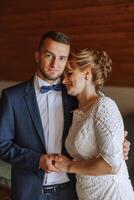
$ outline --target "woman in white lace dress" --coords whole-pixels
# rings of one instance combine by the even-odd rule
[[[66,142],[66,148],[69,154],[74,158],[72,161],[62,155],[57,155],[55,166],[62,171],[70,173],[76,173],[76,187],[79,200],[134,200],[134,194],[131,183],[129,179],[127,167],[123,157],[122,145],[124,138],[124,127],[122,118],[117,106],[113,100],[108,97],[105,97],[100,91],[106,79],[109,72],[111,72],[111,68],[112,62],[109,56],[103,51],[97,51],[85,49],[80,51],[72,53],[66,69],[65,76],[63,82],[66,86],[68,93],[69,94],[77,97],[79,104],[79,108],[73,111],[73,120]]]

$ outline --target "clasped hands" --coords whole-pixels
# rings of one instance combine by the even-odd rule
[[[47,173],[55,172],[59,173],[60,172],[68,172],[70,164],[74,161],[72,161],[68,158],[65,156],[61,154],[56,154],[56,153],[54,154],[49,154],[41,155],[40,160],[39,166]]]
[[[70,172],[69,170],[70,166],[74,161],[71,160],[65,156],[61,154],[57,154],[56,153],[52,154],[45,154],[41,155],[39,163],[39,167],[45,171],[46,173],[57,172],[57,173],[62,172]],[[124,160],[127,160],[128,159],[128,155],[130,148],[130,142],[125,139],[123,145],[123,150]],[[127,134],[127,133],[125,130],[125,138]]]

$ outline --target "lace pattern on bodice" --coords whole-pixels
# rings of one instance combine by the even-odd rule
[[[68,134],[65,145],[68,152],[74,159],[80,157],[87,159],[98,156],[98,154],[102,156],[104,160],[108,163],[113,167],[121,166],[119,173],[117,175],[97,176],[86,176],[78,174],[76,175],[77,181],[77,189],[79,200],[121,200],[128,200],[126,199],[133,200],[132,195],[134,195],[130,182],[129,183],[127,168],[124,160],[123,159],[123,152],[122,145],[124,138],[124,127],[122,118],[117,106],[114,101],[107,97],[104,96],[99,98],[97,102],[90,111],[84,112],[77,110],[73,111],[73,121]],[[127,193],[128,197],[124,194],[125,185],[127,185]],[[104,193],[107,189],[107,195]],[[124,184],[120,184],[122,180]],[[120,195],[120,191],[123,193]]]

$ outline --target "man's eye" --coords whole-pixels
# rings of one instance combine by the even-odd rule
[[[45,56],[45,58],[52,58],[54,56],[51,54],[47,53],[43,56]]]
[[[65,57],[60,57],[61,62],[62,61],[66,61],[68,59]]]

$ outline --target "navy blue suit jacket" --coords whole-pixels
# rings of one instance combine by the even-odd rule
[[[12,200],[38,200],[41,192],[43,182],[44,172],[39,169],[39,161],[41,154],[46,154],[45,142],[42,125],[37,102],[36,97],[33,81],[33,78],[31,80],[3,90],[0,103],[0,158],[7,162],[12,164],[12,172],[11,176],[12,186]],[[64,110],[64,121],[63,140],[63,144],[62,153],[66,153],[64,146],[64,142],[67,135],[72,118],[72,115],[70,111],[76,108],[77,104],[76,99],[67,95],[65,87],[63,85],[62,89],[62,93]]]

